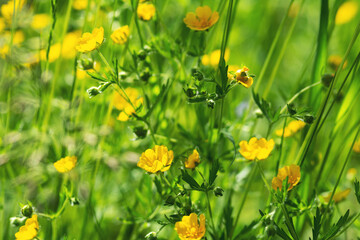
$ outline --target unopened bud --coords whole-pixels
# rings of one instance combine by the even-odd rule
[[[23,206],[21,210],[22,215],[29,218],[31,217],[33,213],[33,209],[31,205],[27,204],[28,205]]]

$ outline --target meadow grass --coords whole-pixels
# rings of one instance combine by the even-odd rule
[[[120,240],[155,239],[229,240],[246,239],[326,240],[335,239],[360,239],[360,188],[359,184],[360,136],[360,85],[359,64],[360,2],[356,0],[287,1],[235,0],[175,0],[113,0],[40,0],[34,1],[0,0],[0,239],[116,239]]]

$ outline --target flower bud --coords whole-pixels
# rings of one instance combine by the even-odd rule
[[[25,222],[27,218],[25,217],[11,217],[10,220],[10,224],[16,227],[18,227],[25,224]]]
[[[189,88],[185,90],[184,88],[185,93],[187,96],[188,97],[192,97],[196,96],[196,89],[189,87]]]
[[[207,102],[207,106],[212,109],[214,109],[215,103],[216,102],[212,99],[208,99]]]
[[[102,92],[96,87],[92,87],[88,89],[87,90],[88,95],[89,93],[89,98],[90,98],[94,97]]]
[[[223,196],[223,194],[224,190],[222,188],[218,187],[217,186],[214,190],[214,195],[217,197]]]
[[[134,126],[133,131],[138,138],[140,139],[144,139],[146,137],[148,130],[143,127],[135,127]]]
[[[71,196],[70,201],[71,206],[79,205],[80,203],[78,198],[72,197]]]
[[[287,106],[288,112],[291,114],[289,115],[293,115],[297,113],[297,111],[294,105],[295,104],[288,104]]]
[[[137,55],[137,57],[142,61],[143,59],[144,61],[147,55],[147,52],[144,50],[140,50]]]
[[[203,80],[204,77],[202,73],[195,68],[194,67],[191,71],[192,73],[192,77],[196,78],[195,79],[200,81]]]
[[[92,58],[88,58],[85,57],[81,58],[80,63],[83,70],[88,70],[93,69],[94,65],[94,62]]]
[[[140,74],[140,80],[145,81],[143,82],[148,82],[150,77],[151,77],[151,72],[150,74],[149,69],[146,69],[145,71]]]
[[[127,73],[123,71],[122,71],[120,72],[119,73],[119,78],[123,80],[124,80],[128,77],[128,73]]]
[[[334,75],[332,74],[324,74],[323,76],[322,74],[321,80],[322,84],[326,87],[329,87],[334,78]]]
[[[304,121],[308,124],[312,124],[314,122],[315,118],[315,117],[309,114],[305,114],[307,115],[304,115]]]
[[[33,209],[31,205],[27,204],[28,205],[23,206],[21,210],[22,215],[29,218],[31,217],[33,213]]]
[[[155,232],[152,232],[148,233],[145,237],[145,239],[150,240],[157,240],[157,234]]]

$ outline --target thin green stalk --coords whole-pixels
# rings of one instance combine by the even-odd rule
[[[214,223],[213,216],[211,208],[210,200],[208,195],[208,191],[206,191],[205,194],[206,194],[208,209],[210,217],[212,228],[215,233],[216,231],[215,225]]]
[[[267,189],[270,195],[271,195],[271,188],[268,182],[267,181],[263,170],[257,159],[255,159],[256,164],[258,168],[263,181],[264,182]]]
[[[294,239],[295,240],[299,240],[299,238],[296,232],[293,224],[289,216],[285,206],[284,203],[281,203],[280,206],[283,213],[285,217],[285,220],[291,235]]]
[[[250,189],[252,183],[253,183],[256,170],[255,164],[253,164],[249,177],[246,182],[245,189],[244,193],[239,205],[239,209],[236,216],[234,224],[230,233],[229,239],[232,239],[232,237],[236,228],[238,221],[239,221],[242,210],[245,204],[246,199]]]
[[[283,147],[284,139],[285,130],[287,119],[286,117],[284,120],[284,122],[282,130],[284,132],[282,132],[279,152],[279,156],[276,164],[275,171],[275,176],[278,172],[281,160]]]

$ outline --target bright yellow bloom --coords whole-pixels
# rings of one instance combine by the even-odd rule
[[[61,159],[54,163],[54,166],[58,172],[62,173],[66,173],[72,170],[75,166],[77,161],[77,157],[74,156],[70,157],[67,156],[67,157]]]
[[[8,44],[4,44],[6,45],[0,46],[0,57],[3,58],[9,54],[10,49]]]
[[[81,38],[79,39],[77,44],[76,46],[76,50],[80,52],[90,52],[96,49],[103,43],[104,37],[104,31],[103,27],[99,27],[101,28],[94,28],[92,32],[92,33],[87,32],[83,34]]]
[[[202,60],[202,64],[206,66],[209,65],[215,68],[218,66],[221,55],[221,50],[217,49],[219,50],[214,50],[211,54],[207,55],[208,54],[203,55]],[[229,49],[226,49],[224,55],[224,56],[225,61],[228,61],[230,54],[230,53]]]
[[[346,199],[349,194],[351,191],[351,190],[349,187],[348,189],[335,193],[332,200],[336,203],[338,203]],[[327,204],[330,200],[330,198],[332,193],[330,192],[324,196],[324,200]]]
[[[269,156],[275,145],[275,143],[273,139],[272,139],[268,141],[264,138],[258,139],[254,137],[249,140],[249,142],[245,141],[241,141],[239,144],[240,148],[239,152],[245,159],[250,160],[256,160],[254,159],[262,160],[266,159]]]
[[[161,146],[157,145],[155,145],[153,149],[148,149],[144,152],[143,152],[137,165],[139,167],[151,173],[156,173],[160,171],[163,172],[167,171],[170,167],[174,157],[173,151],[171,150],[169,151],[167,147],[162,145]]]
[[[358,11],[358,3],[355,1],[347,1],[340,6],[337,12],[335,19],[335,23],[338,25],[346,23],[352,20],[356,15]]]
[[[183,240],[200,240],[204,236],[206,231],[205,222],[205,218],[204,214],[199,215],[200,219],[200,223],[199,225],[198,217],[196,213],[192,213],[188,216],[184,216],[182,217],[182,221],[178,222],[176,222],[175,227],[176,232],[177,232],[180,239]]]
[[[333,70],[337,70],[337,69],[340,65],[342,61],[342,57],[338,55],[330,55],[328,59],[328,63]],[[347,61],[345,61],[343,67],[343,69],[345,69],[347,65]]]
[[[354,143],[353,150],[354,152],[359,153],[360,153],[360,138],[358,141]]]
[[[63,58],[68,59],[73,59],[76,55],[76,51],[77,41],[81,35],[81,31],[79,30],[75,30],[77,31],[70,32],[66,34],[63,40],[62,48],[61,53]]]
[[[200,159],[198,151],[195,149],[194,148],[193,152],[188,158],[185,162],[185,167],[188,168],[192,169],[196,167],[196,163],[200,163]]]
[[[253,78],[248,75],[248,73],[249,69],[245,66],[244,67],[240,69],[235,72],[235,80],[242,85],[247,88],[251,87],[253,83]]]
[[[285,127],[284,131],[283,130],[282,128],[275,131],[276,135],[281,137],[283,135],[283,131],[284,133],[284,137],[288,137],[292,136],[297,132],[303,128],[305,127],[306,123],[300,120],[294,120],[289,123],[288,126]]]
[[[138,108],[143,102],[143,98],[142,98],[137,90],[129,87],[125,89],[125,91],[131,102],[130,104],[126,99],[125,96],[123,98],[123,93],[119,93],[115,91],[114,93],[113,102],[115,108],[121,111],[117,119],[121,121],[127,121],[132,114],[136,112],[136,108]]]
[[[0,16],[0,34],[5,28],[6,27],[4,18],[1,18]]]
[[[31,240],[37,236],[37,231],[39,228],[39,226],[36,213],[35,215],[34,213],[31,218],[27,219],[24,226],[20,227],[19,231],[15,234],[16,240]]]
[[[31,23],[31,27],[36,30],[41,30],[45,28],[49,25],[50,25],[51,21],[51,17],[47,14],[38,14],[33,16],[33,19]]]
[[[130,32],[129,26],[127,25],[125,25],[115,30],[111,35],[111,39],[112,39],[114,43],[119,44],[123,44],[127,42]]]
[[[290,190],[299,183],[301,177],[300,166],[294,165],[289,165],[291,166],[286,166],[282,168],[279,169],[277,176],[272,179],[272,188],[277,191],[278,187],[281,191],[283,182],[288,176],[288,184],[290,184],[289,188],[286,190],[288,191]]]
[[[235,73],[239,68],[240,70],[240,67],[236,65],[229,65],[228,68],[228,78],[230,81],[235,80],[235,77],[236,75],[229,72],[233,72]]]
[[[51,63],[55,61],[60,57],[61,49],[61,44],[59,43],[53,44],[55,45],[50,46],[49,55],[49,62]],[[44,49],[40,51],[40,58],[42,61],[46,61],[46,55],[47,49]]]
[[[86,9],[88,4],[88,0],[74,0],[73,4],[73,8],[77,10],[82,10]]]
[[[140,19],[146,21],[147,21],[151,20],[154,16],[156,12],[155,6],[153,4],[149,3],[142,3],[144,4],[139,4],[137,10],[137,14],[139,18]]]
[[[5,4],[1,5],[1,14],[4,18],[6,21],[11,22],[12,20],[13,15],[14,11],[14,1],[12,0],[11,0]],[[25,3],[25,0],[15,0],[15,10],[15,11],[17,15],[19,10],[20,11]]]
[[[187,14],[183,21],[187,26],[189,28],[193,30],[203,31],[208,29],[214,25],[218,20],[219,18],[219,14],[215,10],[213,13],[209,6],[201,6],[196,9],[196,14],[192,12],[188,13]]]

